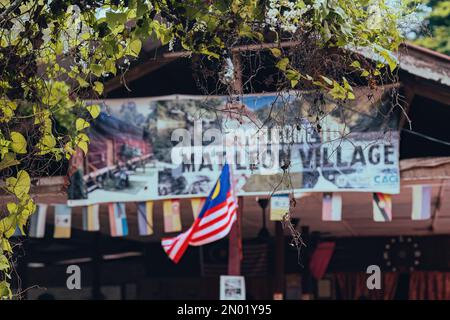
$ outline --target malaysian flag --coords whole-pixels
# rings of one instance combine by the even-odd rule
[[[230,180],[230,172],[229,165],[225,163],[220,176],[208,197],[206,198],[204,206],[190,228],[186,231],[173,238],[162,238],[162,245],[171,260],[177,264],[189,245],[194,246],[198,246],[210,243],[225,237],[229,233],[231,228],[237,217],[237,205]]]

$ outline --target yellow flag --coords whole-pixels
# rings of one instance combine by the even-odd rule
[[[164,218],[164,231],[167,232],[177,232],[181,231],[181,227],[180,206],[180,200],[178,199],[173,199],[169,200],[164,200],[163,204]]]
[[[193,198],[192,200],[191,198],[191,203],[193,214],[194,220],[198,216],[204,205],[206,198]]]
[[[54,238],[70,238],[71,234],[71,208],[65,205],[57,204],[59,205],[55,205],[55,210],[54,215],[55,219],[54,226]]]

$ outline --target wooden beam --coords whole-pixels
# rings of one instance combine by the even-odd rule
[[[353,228],[349,225],[347,221],[343,220],[341,220],[342,225],[353,235],[351,236],[356,236],[358,235]]]
[[[266,49],[275,48],[287,48],[294,47],[300,45],[300,41],[284,41],[286,42],[274,43],[267,43],[247,45],[238,46],[231,48],[231,52],[234,53],[254,51],[258,51]],[[176,52],[169,52],[163,53],[162,57],[169,58],[175,58],[190,57],[193,53],[189,51],[178,51]]]
[[[450,106],[450,91],[447,86],[436,83],[430,80],[422,79],[416,76],[411,76],[406,74],[401,77],[401,82],[406,86],[411,88],[415,93],[415,94],[438,102]]]

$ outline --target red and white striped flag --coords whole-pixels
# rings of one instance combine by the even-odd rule
[[[228,164],[225,164],[221,174],[213,189],[207,199],[199,215],[194,221],[193,225],[186,231],[173,238],[162,238],[162,245],[169,258],[177,264],[189,245],[194,246],[198,246],[210,243],[225,237],[230,231],[233,224],[237,219],[237,204],[233,194],[233,188],[230,182],[230,172]]]

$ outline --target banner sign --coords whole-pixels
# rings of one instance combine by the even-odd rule
[[[68,205],[85,205],[96,202],[139,201],[180,198],[197,198],[207,196],[220,173],[222,165],[227,161],[232,168],[237,196],[268,195],[273,193],[300,192],[327,192],[358,191],[394,194],[399,192],[399,137],[397,129],[397,120],[388,94],[381,93],[371,94],[357,93],[357,99],[342,105],[311,92],[284,94],[242,96],[239,101],[230,102],[229,97],[205,96],[170,96],[154,98],[114,99],[101,102],[102,112],[90,128],[89,173],[86,179],[89,199],[72,199]]]

